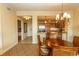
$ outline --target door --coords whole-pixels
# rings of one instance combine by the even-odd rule
[[[19,20],[17,21],[18,27],[18,42],[21,42],[21,20]]]

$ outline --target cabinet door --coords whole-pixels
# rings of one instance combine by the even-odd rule
[[[59,28],[65,28],[65,21],[63,20],[61,20],[57,22],[56,27]]]

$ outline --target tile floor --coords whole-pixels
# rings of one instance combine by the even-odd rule
[[[3,54],[2,56],[38,56],[39,55],[38,52],[38,45],[30,43],[32,42],[30,38],[30,40],[28,39],[26,39],[20,42],[15,46],[8,51]]]

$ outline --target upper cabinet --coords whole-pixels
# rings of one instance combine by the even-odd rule
[[[39,16],[38,17],[38,31],[41,32],[46,32],[46,37],[49,38],[57,38],[62,39],[62,32],[65,31],[65,21],[63,20],[55,20],[55,17],[51,16],[50,17],[48,16],[41,16],[43,17]]]

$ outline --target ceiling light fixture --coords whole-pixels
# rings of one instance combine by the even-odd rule
[[[25,16],[23,17],[27,20],[31,19],[31,16]]]
[[[68,21],[71,17],[71,15],[69,13],[65,12],[64,12],[63,8],[64,10],[63,5],[63,0],[62,1],[62,9],[61,7],[62,11],[61,13],[56,15],[56,20],[61,20],[68,19]]]

